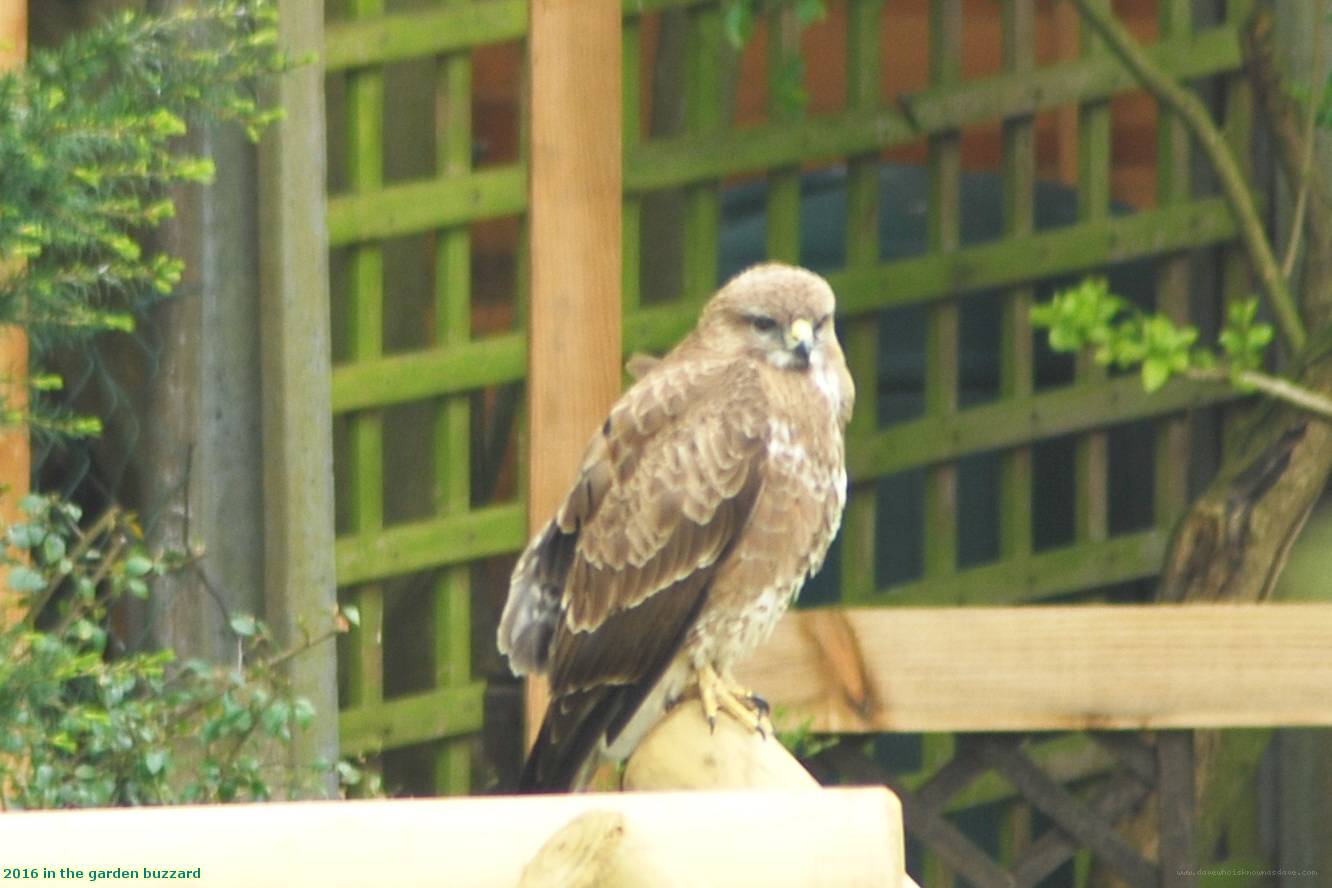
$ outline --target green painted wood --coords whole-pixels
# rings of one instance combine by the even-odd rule
[[[1108,218],[1111,194],[1112,136],[1111,102],[1101,99],[1084,103],[1079,107],[1078,148],[1078,214],[1081,221],[1096,222]],[[1075,537],[1080,540],[1101,540],[1108,535],[1108,438],[1105,432],[1097,431],[1080,437],[1075,447]],[[1109,57],[1108,49],[1084,20],[1080,29],[1081,53],[1084,58]],[[1079,354],[1076,359],[1075,380],[1087,383],[1106,378],[1106,368],[1098,364],[1088,354]],[[1095,0],[1108,9],[1110,0]]]
[[[1090,223],[1074,225],[972,247],[964,247],[946,255],[928,255],[846,268],[826,275],[838,295],[839,312],[844,319],[867,315],[885,308],[930,302],[960,293],[1017,285],[1029,280],[1094,270],[1104,265],[1154,255],[1159,252],[1214,245],[1234,239],[1236,228],[1222,198],[1208,198],[1178,206]],[[625,351],[667,349],[692,327],[697,317],[696,305],[645,308],[624,319]]]
[[[384,79],[381,69],[367,69],[346,74],[347,118],[346,150],[349,185],[356,193],[374,192],[383,186]],[[383,413],[373,409],[350,419],[348,426],[350,445],[342,471],[346,479],[344,508],[349,526],[354,533],[375,534],[383,525]],[[349,360],[373,360],[383,352],[383,255],[378,244],[364,244],[350,251],[347,281],[345,327]],[[384,608],[382,587],[371,585],[355,590],[355,604],[371,619],[355,629],[350,640],[353,660],[349,665],[348,697],[364,705],[376,705],[383,697],[382,625]],[[373,18],[384,14],[384,0],[350,0],[349,13],[357,19]],[[335,574],[342,585],[350,582],[335,564]],[[328,208],[331,225],[332,200]]]
[[[1252,141],[1254,118],[1253,91],[1248,79],[1240,73],[1226,76],[1222,81],[1225,115],[1222,128],[1232,154],[1249,182],[1254,181],[1254,156]],[[1225,245],[1220,252],[1220,283],[1223,311],[1239,300],[1250,298],[1256,290],[1247,253],[1242,243],[1237,241]],[[1234,434],[1243,421],[1240,410],[1223,412],[1222,423],[1222,453],[1241,439]],[[1248,21],[1253,9],[1253,0],[1226,0],[1227,21],[1239,23]]]
[[[911,144],[927,134],[994,120],[999,113],[1017,115],[1049,110],[1071,102],[1101,99],[1137,88],[1137,82],[1112,58],[1090,58],[1040,68],[1028,75],[1003,75],[923,90],[910,99],[911,118],[897,108],[880,108],[874,113],[849,111],[794,125],[766,124],[737,131],[692,132],[675,138],[653,140],[626,158],[625,191],[640,192],[799,163],[803,159],[842,157]],[[1157,46],[1149,53],[1163,69],[1186,80],[1237,70],[1241,62],[1237,32],[1231,25],[1200,32],[1188,41]]]
[[[389,527],[377,532],[338,538],[335,550],[338,580],[346,586],[518,551],[526,541],[525,505],[505,505],[482,508],[465,513]]]
[[[1032,760],[1046,772],[1063,784],[1070,785],[1104,775],[1114,764],[1114,758],[1085,734],[1060,734],[1044,740],[1035,740],[1025,750]],[[1015,788],[996,772],[987,770],[962,791],[950,797],[942,809],[942,813],[955,813],[978,807],[1020,798]],[[915,793],[934,775],[937,769],[921,768],[916,771],[898,776],[903,786]]]
[[[1010,400],[999,400],[958,412],[900,423],[868,436],[850,436],[847,443],[847,468],[853,480],[863,480],[965,456],[1024,444],[1092,428],[1100,428],[1133,420],[1173,414],[1236,399],[1235,393],[1223,385],[1176,380],[1151,396],[1144,396],[1139,379],[1132,376],[1062,387]]]
[[[471,506],[471,395],[461,394],[437,400],[435,407],[432,505],[437,516],[466,514]],[[442,688],[458,687],[471,680],[472,641],[471,570],[466,564],[445,568],[436,580],[433,598],[435,687]],[[437,173],[453,178],[470,172],[472,159],[472,65],[470,55],[460,51],[442,58],[438,63],[435,133]],[[435,251],[435,344],[440,347],[466,344],[471,340],[471,235],[466,225],[439,231]],[[463,794],[471,790],[472,755],[470,741],[456,740],[444,742],[436,752],[434,780],[436,793]],[[471,8],[466,0],[458,8]]]
[[[706,137],[722,132],[722,111],[721,55],[723,40],[720,7],[708,5],[691,8],[688,13],[688,38],[686,77],[686,132]],[[720,228],[720,202],[718,182],[704,179],[687,189],[684,226],[683,272],[682,277],[685,298],[700,301],[715,289],[718,267]]]
[[[961,144],[958,130],[932,131],[927,144],[929,188],[927,215],[927,240],[930,253],[946,255],[959,248],[961,224]],[[958,404],[960,354],[959,331],[959,307],[955,298],[945,297],[930,304],[926,320],[924,396],[926,416],[940,422],[956,415]],[[957,570],[958,521],[957,516],[958,471],[955,463],[935,462],[925,471],[923,499],[923,570],[928,581],[954,577]],[[961,70],[962,0],[934,0],[930,4],[929,33],[929,79],[930,87],[947,89],[958,85]],[[922,759],[925,767],[936,768],[948,762],[956,752],[956,736],[949,734],[925,734],[922,739]],[[924,884],[950,888],[956,883],[956,874],[930,849],[925,847],[923,865]]]
[[[1167,418],[1155,427],[1153,503],[1154,522],[1159,526],[1171,527],[1187,507],[1189,498],[1190,424],[1187,415]],[[1179,117],[1158,104],[1156,184],[1156,199],[1159,206],[1177,205],[1190,197],[1191,144],[1187,131]],[[1189,324],[1191,261],[1185,252],[1165,257],[1158,266],[1156,280],[1156,309],[1180,324]],[[1192,7],[1190,0],[1163,0],[1158,9],[1160,38],[1168,40],[1191,33]]]
[[[640,20],[631,17],[624,22],[622,41],[622,138],[624,158],[633,153],[642,142],[641,90],[642,38]],[[642,214],[642,197],[626,193],[623,200],[621,250],[622,274],[621,285],[622,317],[638,308],[641,300]]]
[[[928,242],[930,253],[946,255],[956,251],[960,242],[961,218],[961,166],[960,133],[953,131],[931,135],[928,145],[929,202],[927,213]],[[925,363],[925,411],[930,418],[944,421],[957,413],[959,384],[959,308],[956,301],[946,296],[931,304],[927,319]],[[957,467],[951,463],[935,462],[926,473],[924,495],[924,571],[928,577],[946,576],[957,571]],[[930,7],[930,84],[936,87],[950,88],[960,79],[961,65],[962,12],[960,0],[935,0]]]
[[[800,189],[801,171],[798,163],[769,171],[766,205],[766,252],[769,259],[795,263],[799,262],[800,220]],[[782,82],[786,66],[800,58],[799,29],[793,7],[780,7],[768,15],[767,30],[767,116],[771,122],[791,123],[800,120],[803,115],[800,109],[791,107],[782,100]]]
[[[329,23],[325,28],[322,60],[326,70],[333,71],[378,65],[520,39],[526,35],[528,8],[527,0],[489,0],[484,3],[468,4],[387,15],[380,14],[373,18]]]
[[[341,702],[347,707],[372,707],[383,700],[383,660],[380,642],[382,638],[384,612],[382,586],[365,586],[353,591],[349,598],[357,607],[360,615],[359,626],[354,628],[349,637],[349,654],[347,662],[347,693]]]
[[[1170,537],[1162,530],[1150,530],[1131,534],[1118,535],[1106,540],[1085,542],[973,568],[940,579],[925,579],[882,589],[878,594],[880,602],[897,606],[1005,605],[1032,602],[1098,586],[1153,576],[1158,572]]]
[[[526,369],[526,335],[521,333],[511,333],[451,346],[404,353],[335,367],[332,374],[332,400],[334,413],[346,413],[472,390],[522,379]]]
[[[346,756],[372,755],[384,750],[443,738],[456,737],[479,731],[482,725],[485,685],[482,681],[460,686],[438,689],[420,694],[393,699],[377,706],[344,710],[339,716],[339,727],[342,740],[342,754]]]
[[[875,591],[877,528],[877,499],[873,482],[851,484],[843,519],[841,554],[841,599],[847,604],[867,601]],[[847,13],[847,108],[858,113],[873,113],[881,103],[881,30],[883,6],[880,0],[852,0]],[[846,222],[847,266],[872,269],[879,260],[879,159],[874,153],[851,159],[848,166],[848,210]],[[848,436],[869,436],[878,429],[878,320],[870,316],[844,324],[847,364],[857,388],[858,397],[848,431]],[[839,302],[839,313],[845,315],[845,306]]]
[[[481,170],[448,178],[362,189],[355,193],[333,196],[329,201],[329,237],[332,246],[341,246],[453,226],[479,220],[519,214],[526,209],[526,169],[522,165]]]
[[[1004,236],[1030,236],[1034,229],[1036,167],[1035,128],[1032,116],[1006,118],[1003,125],[1003,172]],[[1000,323],[1000,395],[1005,401],[1030,397],[1034,383],[1034,333],[1028,316],[1034,292],[1029,285],[1018,287],[1004,295]],[[1004,558],[1026,555],[1032,548],[1032,454],[1028,447],[1017,447],[1002,455],[1000,467],[1000,555]],[[1035,9],[1033,0],[1005,0],[1003,9],[1004,55],[1005,70],[1018,75],[1033,71],[1035,58]]]
[[[950,295],[1019,284],[1032,279],[1093,270],[1103,265],[1155,255],[1161,252],[1215,244],[1232,239],[1237,230],[1222,198],[1209,198],[1174,207],[1074,225],[957,250],[947,256],[931,255],[887,262],[867,270],[850,269],[827,276],[838,293],[845,313],[855,315],[886,307],[933,301]]]

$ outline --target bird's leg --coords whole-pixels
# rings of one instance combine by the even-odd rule
[[[709,727],[715,729],[717,711],[725,711],[742,725],[765,736],[773,734],[769,706],[765,700],[732,680],[720,676],[709,663],[697,670],[700,698]]]

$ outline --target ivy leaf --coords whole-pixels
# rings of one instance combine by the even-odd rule
[[[20,593],[36,593],[46,587],[47,581],[41,573],[25,565],[18,565],[11,569],[8,580],[10,588]]]
[[[170,753],[163,749],[154,749],[145,754],[143,760],[144,767],[150,775],[156,776],[163,772],[170,760]]]
[[[1144,388],[1148,393],[1152,393],[1160,389],[1169,380],[1171,373],[1170,366],[1166,361],[1159,358],[1149,358],[1143,362],[1141,369],[1141,377]]]
[[[253,615],[247,614],[238,614],[230,618],[230,626],[237,635],[243,637],[251,637],[257,634],[258,630],[258,621]]]

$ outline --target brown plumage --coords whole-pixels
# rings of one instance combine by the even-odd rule
[[[820,567],[840,522],[846,491],[843,435],[855,394],[833,327],[834,294],[823,279],[803,269],[771,263],[751,268],[729,281],[707,304],[694,331],[656,364],[642,364],[642,377],[616,403],[586,452],[578,478],[555,517],[530,541],[513,574],[497,642],[516,674],[549,673],[552,700],[522,777],[524,790],[565,789],[580,783],[600,752],[621,759],[692,682],[699,680],[706,710],[715,686],[726,709],[735,712],[729,676],[734,664],[767,637],[808,576]]]

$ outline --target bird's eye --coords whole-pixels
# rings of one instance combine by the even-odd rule
[[[830,319],[831,315],[825,314],[816,321],[813,326],[813,330],[816,334],[820,333]]]
[[[773,318],[759,315],[749,316],[749,322],[755,330],[766,333],[776,330],[778,324]]]

